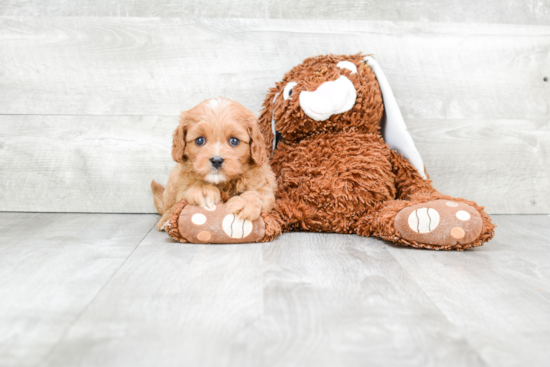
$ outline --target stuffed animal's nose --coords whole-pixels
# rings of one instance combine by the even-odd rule
[[[337,89],[332,87],[332,84],[328,83],[325,83],[320,86],[319,86],[315,92],[322,96],[328,100],[332,100],[335,93],[339,91],[335,90]]]
[[[314,92],[302,91],[299,98],[300,104],[305,114],[316,121],[324,121],[328,119],[334,114],[339,114],[350,110],[355,104],[357,93],[353,83],[346,76],[342,75],[337,80],[324,82]]]
[[[224,161],[225,160],[221,157],[217,156],[210,158],[211,165],[215,168],[218,169],[221,167]]]

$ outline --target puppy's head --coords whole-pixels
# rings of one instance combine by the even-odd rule
[[[179,125],[174,134],[172,156],[175,161],[180,163],[189,162],[194,172],[210,183],[217,184],[225,182],[244,172],[249,165],[263,165],[268,160],[263,137],[258,127],[256,116],[250,111],[237,102],[224,98],[218,98],[204,101],[192,109],[182,113]]]

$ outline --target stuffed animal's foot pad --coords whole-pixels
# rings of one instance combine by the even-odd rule
[[[457,244],[464,244],[469,243],[477,239],[481,233],[482,227],[482,218],[478,211],[473,207],[467,204],[450,200],[435,200],[402,209],[397,215],[395,219],[395,226],[400,235],[405,239],[414,241],[420,243],[438,246],[453,246]]]
[[[188,205],[180,212],[178,225],[180,234],[189,242],[194,243],[246,243],[255,242],[263,238],[265,233],[265,225],[262,218],[252,221],[239,219],[235,214],[227,214],[225,203],[219,203],[208,207],[203,207]]]

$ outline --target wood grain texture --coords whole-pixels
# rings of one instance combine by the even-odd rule
[[[284,73],[307,57],[327,53],[348,54],[362,52],[374,54],[385,71],[406,119],[526,119],[530,121],[548,121],[548,91],[550,83],[542,82],[550,61],[550,26],[462,24],[350,21],[228,19],[84,18],[5,18],[0,19],[0,72],[3,76],[0,92],[0,114],[155,115],[176,115],[205,99],[222,95],[239,101],[257,113],[267,91]]]
[[[109,215],[0,213],[0,331],[0,366],[36,366],[40,364],[64,334],[67,328],[74,322],[126,259],[156,222],[158,216],[148,215]]]
[[[409,125],[413,137],[436,188],[443,193],[457,197],[464,197],[486,207],[489,212],[495,214],[518,213],[550,213],[550,121],[536,122],[525,120],[448,120],[411,120]]]
[[[177,116],[156,117],[118,116],[0,116],[0,180],[0,210],[11,211],[106,212],[131,213],[156,213],[150,188],[151,178],[165,184],[169,173],[175,164],[171,159],[171,135],[177,124]],[[550,144],[550,123],[535,123],[524,120],[412,120],[410,129],[436,187],[444,193],[477,201],[492,213],[550,213],[550,155],[547,148]]]
[[[463,253],[452,252],[438,253],[392,247],[388,250],[453,325],[466,337],[470,345],[478,351],[482,359],[494,366],[547,366],[550,359],[550,288],[550,272],[547,265],[550,261],[550,216],[496,216],[495,221],[498,226],[495,239],[483,247]]]
[[[550,269],[550,216],[495,216],[498,229],[494,240],[482,247],[462,252],[436,252],[397,247],[383,241],[350,235],[298,233],[286,234],[271,243],[239,245],[183,245],[154,230],[141,240],[158,216],[140,215],[0,213],[0,365],[4,367],[27,366],[288,366],[493,366],[546,366],[549,359],[550,327]]]
[[[169,173],[175,164],[171,159],[171,136],[178,123],[178,117],[92,116],[0,116],[0,168],[0,210],[9,211],[103,212],[156,213],[150,187],[153,178],[165,185]]]
[[[67,333],[43,366],[241,366],[262,366],[262,283],[261,266],[262,248],[260,244],[237,245],[185,245],[174,242],[163,232],[152,231]]]
[[[436,187],[444,193],[474,199],[494,213],[549,213],[548,146],[550,84],[543,81],[550,60],[550,26],[475,25],[391,22],[347,21],[214,19],[208,20],[160,19],[44,18],[3,18],[0,30],[0,71],[3,75],[0,92],[0,113],[44,115],[0,117],[0,210],[110,212],[154,212],[148,185],[152,177],[163,182],[172,166],[169,155],[170,139],[176,115],[208,97],[225,95],[258,112],[267,89],[291,67],[307,56],[323,53],[373,52],[383,65]]]
[[[368,1],[334,0],[321,4],[311,0],[298,2],[289,0],[275,1],[249,0],[245,1],[215,0],[202,1],[194,0],[157,0],[153,2],[145,0],[104,0],[100,2],[91,0],[70,1],[66,0],[1,0],[0,5],[0,15],[21,16],[101,16],[124,17],[188,17],[219,18],[273,18],[296,19],[345,19],[370,20],[415,21],[458,22],[481,23],[550,24],[550,2],[546,0],[527,0],[523,1],[505,0],[425,0],[421,1],[391,0],[387,1],[381,0]]]
[[[379,240],[363,238],[353,235],[295,233],[285,235],[275,242],[264,244],[264,303],[265,357],[269,366],[483,366],[487,365],[469,344],[468,340],[450,324],[433,303],[388,252],[388,246]]]

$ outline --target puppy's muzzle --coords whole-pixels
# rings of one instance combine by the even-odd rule
[[[211,158],[210,157],[210,161],[213,168],[218,169],[221,167],[224,161],[225,160],[221,157],[216,156]]]

